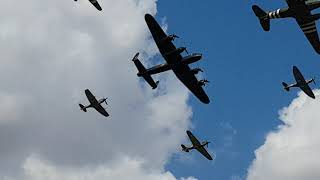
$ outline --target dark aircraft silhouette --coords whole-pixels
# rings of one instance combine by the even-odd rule
[[[189,131],[187,131],[187,134],[189,138],[193,145],[192,147],[186,147],[186,146],[182,144],[181,147],[182,147],[182,151],[189,152],[191,150],[195,149],[197,150],[204,156],[209,160],[213,160],[213,159],[210,154],[209,154],[205,148],[206,145],[208,148],[208,144],[211,143],[206,141],[202,143],[198,142],[200,141]]]
[[[105,102],[106,104],[107,105],[108,105],[106,101],[107,99],[108,98],[103,98],[99,100],[97,100],[93,94],[87,89],[86,88],[85,93],[86,94],[88,101],[89,99],[90,105],[86,106],[85,106],[81,104],[79,104],[80,108],[85,112],[87,112],[87,108],[93,108],[95,109],[104,116],[106,117],[110,116],[109,115],[106,111],[102,106],[101,104]]]
[[[290,17],[294,18],[300,27],[311,44],[317,53],[320,54],[320,44],[317,30],[315,21],[319,19],[320,18],[320,14],[312,14],[311,11],[316,9],[320,7],[320,2],[316,1],[317,2],[308,2],[305,0],[286,0],[288,6],[287,8],[279,9],[275,11],[266,12],[256,5],[253,5],[252,8],[255,14],[259,19],[262,26],[265,31],[269,31],[270,29],[270,19],[282,18],[286,18]]]
[[[97,0],[89,0],[96,8],[97,10],[102,11],[102,9]],[[73,0],[76,1],[78,0]]]
[[[293,71],[294,77],[297,83],[289,85],[287,83],[283,82],[282,83],[283,86],[286,91],[289,91],[291,87],[299,87],[305,94],[314,99],[315,99],[315,96],[313,92],[309,86],[308,84],[312,82],[315,83],[315,79],[314,78],[306,81],[305,79],[299,70],[296,66],[293,66]]]
[[[189,64],[193,63],[200,60],[203,56],[200,54],[194,54],[184,57],[180,56],[182,52],[187,51],[185,47],[176,48],[172,41],[179,36],[174,35],[167,35],[156,21],[150,14],[145,14],[145,20],[150,30],[154,40],[157,45],[159,50],[163,57],[166,61],[166,63],[155,66],[147,70],[143,65],[138,59],[139,53],[134,56],[133,61],[139,71],[137,75],[144,78],[147,82],[153,89],[157,88],[159,81],[155,82],[152,78],[151,75],[160,73],[165,71],[172,70],[178,79],[203,103],[207,104],[210,102],[209,98],[206,94],[202,87],[206,85],[210,81],[204,80],[198,81],[195,75],[200,72],[202,72],[201,68],[190,69]]]

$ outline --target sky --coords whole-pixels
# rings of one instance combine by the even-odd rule
[[[288,93],[282,90],[281,81],[293,82],[292,66],[297,65],[306,77],[319,77],[320,58],[311,47],[293,19],[271,21],[271,32],[264,32],[251,9],[252,4],[258,4],[266,10],[272,10],[287,6],[284,1],[275,2],[265,1],[201,1],[179,0],[173,1],[139,0],[99,0],[104,11],[98,12],[87,0],[71,1],[59,0],[48,2],[30,0],[26,2],[14,3],[0,0],[0,80],[1,84],[0,93],[0,179],[7,180],[100,180],[105,179],[136,180],[201,180],[210,179],[233,180],[314,180],[320,178],[318,160],[320,149],[319,101],[310,99],[295,88]],[[201,76],[211,81],[205,88],[211,100],[209,105],[201,104],[175,77],[171,71],[154,77],[160,80],[159,88],[154,91],[142,80],[136,76],[137,71],[131,60],[135,52],[141,52],[140,60],[148,67],[163,61],[151,37],[144,20],[144,13],[151,13],[166,30],[181,37],[173,42],[178,46],[187,46],[189,52],[203,53],[203,60],[191,66],[204,68]],[[210,140],[209,151],[215,157],[213,161],[208,161],[197,152],[181,153],[180,144],[190,144],[185,133],[189,128],[200,140]],[[84,92],[88,88],[98,97],[108,97],[107,111],[111,114],[110,118],[103,117],[91,109],[86,113],[79,111],[78,103],[88,104]],[[319,96],[320,90],[314,93]]]

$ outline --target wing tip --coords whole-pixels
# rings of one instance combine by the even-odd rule
[[[145,21],[147,22],[154,21],[154,17],[150,14],[148,13],[146,14],[145,15]]]
[[[210,102],[210,101],[209,97],[203,97],[205,98],[201,98],[200,101],[205,104],[209,104]]]
[[[313,98],[311,99],[316,99],[315,95],[314,95],[312,91],[312,96],[310,93],[309,97]]]

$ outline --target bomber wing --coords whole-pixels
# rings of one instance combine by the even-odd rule
[[[187,134],[193,145],[200,153],[208,159],[210,160],[214,160],[213,159],[211,156],[203,146],[201,146],[201,144],[197,138],[190,132],[192,131],[187,131]]]
[[[205,92],[202,87],[198,82],[198,80],[195,76],[191,71],[190,67],[187,65],[181,65],[176,68],[173,68],[173,71],[179,80],[203,103],[208,104],[210,103],[210,99],[209,98]]]
[[[145,15],[145,20],[151,33],[154,40],[160,52],[164,58],[167,62],[167,63],[171,64],[175,62],[179,61],[183,58],[182,57],[180,54],[176,56],[174,57],[176,58],[170,58],[165,55],[165,54],[173,51],[177,49],[176,48],[174,44],[170,41],[166,41],[164,40],[168,37],[161,27],[157,22],[152,15],[148,14]]]
[[[297,20],[297,22],[303,32],[312,46],[316,52],[320,54],[320,43],[318,34],[316,24],[314,20]]]
[[[297,83],[302,85],[303,86],[299,86],[303,92],[309,96],[310,97],[314,99],[315,99],[315,96],[312,90],[308,84],[306,83],[305,79],[302,74],[296,66],[293,67],[293,72],[295,79]]]
[[[102,9],[97,0],[89,0],[96,8],[97,10],[102,11]]]

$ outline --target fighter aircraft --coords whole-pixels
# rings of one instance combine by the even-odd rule
[[[102,11],[102,9],[97,0],[89,0],[96,8],[97,10]],[[76,1],[78,0],[73,0]]]
[[[148,69],[145,68],[138,58],[139,54],[138,52],[134,57],[133,60],[138,70],[138,77],[143,77],[152,88],[155,89],[157,88],[159,81],[155,82],[151,76],[151,75],[160,73],[165,71],[172,70],[178,79],[203,103],[207,104],[210,102],[209,98],[206,94],[202,87],[206,85],[209,81],[204,79],[199,81],[195,75],[202,71],[200,68],[190,69],[189,64],[199,61],[202,57],[202,55],[197,53],[184,57],[180,54],[185,51],[188,53],[185,47],[176,48],[172,41],[179,36],[174,35],[167,35],[156,21],[150,14],[145,14],[145,20],[150,30],[154,40],[159,50],[163,57],[166,61],[166,63],[158,65]]]
[[[313,92],[309,86],[308,84],[312,82],[315,84],[315,79],[313,78],[309,80],[306,81],[305,79],[299,70],[296,66],[293,66],[293,71],[294,77],[297,83],[289,85],[287,83],[283,82],[282,83],[283,86],[286,91],[289,91],[291,87],[299,87],[305,94],[314,99],[315,99],[315,96]]]
[[[320,18],[320,14],[312,14],[311,11],[316,9],[320,7],[320,1],[313,2],[305,0],[286,0],[288,6],[287,8],[279,9],[275,11],[266,12],[256,5],[253,5],[252,8],[255,14],[259,18],[262,28],[266,31],[270,31],[270,19],[283,18],[290,18],[288,17],[294,18],[300,27],[311,44],[317,53],[320,54],[320,44],[317,30],[315,21]]]
[[[87,108],[93,108],[95,109],[104,116],[106,117],[110,116],[109,115],[106,111],[101,104],[105,102],[106,105],[108,105],[106,101],[107,99],[108,98],[103,98],[99,100],[97,100],[93,94],[87,89],[86,88],[85,93],[86,94],[88,101],[89,99],[90,105],[86,106],[85,106],[81,104],[79,104],[80,108],[85,112],[87,112]]]
[[[190,132],[192,131],[187,131],[187,134],[193,145],[192,147],[186,147],[186,146],[182,144],[181,147],[182,147],[182,151],[186,152],[190,152],[188,151],[195,149],[197,150],[204,156],[209,160],[213,160],[213,159],[210,154],[209,154],[205,148],[206,145],[208,148],[208,144],[211,142],[204,141],[203,143],[200,143],[198,139]]]

